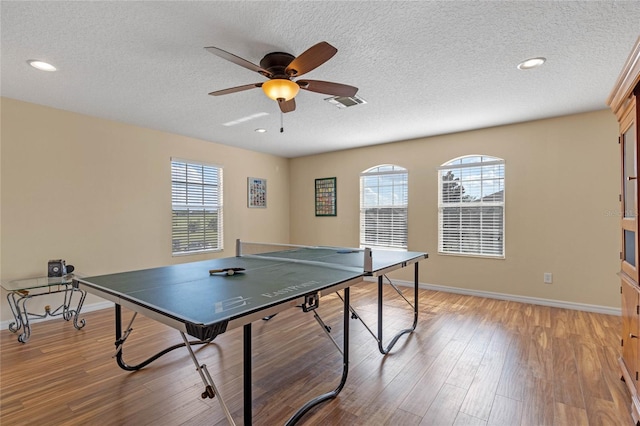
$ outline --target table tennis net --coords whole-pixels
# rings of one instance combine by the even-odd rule
[[[236,250],[237,256],[251,256],[266,257],[274,259],[282,259],[283,261],[300,263],[319,264],[336,267],[341,269],[348,268],[366,269],[367,265],[366,257],[370,255],[365,255],[365,249],[319,246],[309,246],[288,244],[272,243],[250,242],[242,241],[238,240]]]
[[[274,243],[250,242],[238,240],[237,243],[237,255],[263,255],[272,254],[276,255],[280,252],[289,252],[302,249],[312,249],[316,247],[312,246],[308,246]]]

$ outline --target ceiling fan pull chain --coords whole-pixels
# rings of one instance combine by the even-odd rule
[[[283,125],[283,113],[284,112],[280,111],[281,121],[280,133],[283,133],[284,130]]]

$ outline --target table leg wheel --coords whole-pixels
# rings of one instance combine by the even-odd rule
[[[79,321],[76,320],[74,324],[74,327],[78,330],[82,329],[86,324],[86,323],[85,319],[82,319]]]
[[[202,398],[204,399],[208,398],[213,399],[215,396],[215,394],[212,387],[211,386],[207,386],[205,390],[201,395]]]

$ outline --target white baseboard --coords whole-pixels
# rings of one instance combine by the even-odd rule
[[[477,290],[423,283],[419,283],[420,288],[429,290],[468,295],[531,304],[568,309],[612,315],[617,316],[621,316],[621,309],[606,306],[586,304],[533,297]],[[412,287],[414,282],[399,280],[393,280],[395,284]],[[376,278],[366,277],[365,281],[376,281]]]
[[[81,310],[80,318],[82,318],[82,313],[90,312],[113,307],[115,303],[107,301],[103,301],[90,304],[84,305]],[[56,317],[51,317],[30,319],[29,322],[31,324],[52,320],[60,319],[60,316],[54,316]],[[14,322],[14,320],[7,320],[0,322],[0,329],[8,329],[10,323]]]

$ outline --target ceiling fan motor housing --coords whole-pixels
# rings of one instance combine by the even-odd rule
[[[260,62],[260,67],[270,72],[272,76],[266,76],[272,78],[283,78],[287,79],[291,76],[285,72],[286,67],[296,58],[292,55],[287,53],[281,52],[273,52],[264,56],[264,57]],[[294,76],[298,73],[294,73],[292,75]]]

